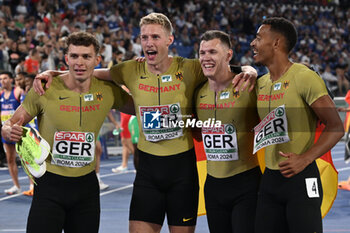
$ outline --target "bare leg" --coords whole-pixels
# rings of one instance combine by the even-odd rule
[[[159,233],[161,229],[162,226],[157,224],[147,222],[139,221],[129,221],[129,232],[132,233]]]
[[[169,229],[170,233],[194,233],[195,230],[195,226],[169,226]]]
[[[15,145],[13,144],[8,144],[4,143],[4,145],[6,152],[6,157],[7,159],[9,172],[15,186],[16,185],[19,189],[20,187],[18,179],[18,168],[16,162],[16,156]]]

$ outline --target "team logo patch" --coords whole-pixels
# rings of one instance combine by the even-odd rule
[[[282,85],[281,85],[280,81],[279,83],[274,84],[274,92],[276,90],[280,90]]]
[[[85,95],[84,96],[84,101],[93,101],[94,100],[93,95],[94,94],[87,94]]]
[[[235,98],[239,98],[240,94],[238,90],[233,90],[233,97]]]
[[[161,76],[162,83],[163,82],[171,82],[172,80],[172,76],[170,75],[165,75]]]
[[[284,81],[283,86],[284,89],[287,89],[289,86],[289,82],[291,81],[287,80],[289,81]]]
[[[102,101],[103,99],[102,93],[98,92],[96,94],[95,92],[96,98],[97,100]]]
[[[181,81],[183,80],[183,76],[182,72],[177,72],[175,73],[176,79],[179,79],[177,80]]]
[[[220,95],[220,99],[228,99],[229,97],[229,92],[222,92]]]

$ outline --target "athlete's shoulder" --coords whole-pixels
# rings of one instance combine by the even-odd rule
[[[307,66],[303,64],[298,63],[294,63],[292,67],[292,73],[296,80],[297,81],[301,80],[306,81],[305,79],[309,79],[308,81],[314,80],[319,81],[323,79],[314,71]]]
[[[200,65],[199,60],[197,59],[192,59],[181,57],[174,57],[175,62],[178,62],[176,63],[188,66],[196,66]]]
[[[195,91],[196,95],[197,96],[205,94],[210,91],[209,86],[208,80],[205,81],[198,86]]]

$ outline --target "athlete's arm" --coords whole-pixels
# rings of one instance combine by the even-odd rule
[[[37,75],[36,75],[35,79],[33,83],[33,87],[36,93],[40,95],[42,95],[45,93],[44,89],[42,85],[42,82],[46,82],[45,87],[45,88],[49,88],[51,84],[53,77],[54,77],[68,73],[68,71],[62,71],[48,70],[44,72]],[[111,78],[109,69],[95,69],[93,74],[96,78],[108,81],[109,81],[113,80]]]
[[[121,112],[131,115],[135,115],[135,109],[133,100],[131,96],[131,94],[129,99],[128,97],[128,99],[124,105],[118,109]]]
[[[24,93],[23,89],[19,88],[21,87],[16,87],[14,90],[14,92],[15,98],[19,100],[21,96],[22,94],[23,96],[23,91]]]
[[[242,72],[241,72],[235,76],[232,82],[234,88],[236,88],[243,91],[244,90],[247,88],[250,93],[254,88],[256,81],[258,75],[256,70],[251,66],[242,66],[241,68]]]
[[[111,110],[108,114],[107,116],[111,123],[112,122],[117,130],[118,129],[120,128],[120,124],[116,121],[112,113],[113,110]]]
[[[23,130],[21,126],[26,124],[31,121],[34,118],[28,114],[21,104],[17,109],[14,114],[10,119],[6,121],[2,127],[1,133],[4,138],[9,141],[17,142],[21,140],[22,136]]]
[[[325,128],[321,134],[317,142],[312,146],[304,153],[299,155],[293,153],[283,152],[279,152],[281,156],[288,158],[288,159],[284,161],[279,163],[280,170],[283,176],[288,178],[293,176],[305,169],[308,165],[331,149],[344,135],[344,129],[340,118],[335,107],[333,102],[330,97],[327,95],[319,98],[311,104],[311,107],[316,114],[318,118],[325,126]]]

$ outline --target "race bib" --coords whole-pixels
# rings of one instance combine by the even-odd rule
[[[317,180],[317,178],[306,178],[305,180],[307,192],[308,197],[311,198],[316,198],[320,197],[319,192]]]
[[[2,125],[8,120],[12,117],[15,111],[13,110],[3,110],[1,114],[1,119]]]
[[[95,140],[94,133],[88,132],[71,132],[61,131],[55,133],[54,138],[53,148],[52,149],[53,159],[51,163],[58,166],[71,167],[83,167],[89,164],[94,160],[95,146]]]
[[[168,140],[180,137],[183,135],[183,128],[178,124],[182,119],[180,104],[176,103],[174,104],[165,105],[157,106],[139,106],[140,118],[142,123],[143,133],[147,141],[155,142],[163,140]]]
[[[238,160],[238,151],[236,131],[235,127],[231,124],[223,124],[219,127],[202,127],[202,133],[203,143],[206,155],[208,160],[213,161],[227,161]]]
[[[285,108],[285,105],[283,105],[278,107],[269,113],[254,129],[255,136],[254,137],[254,148],[253,155],[260,149],[270,145],[277,144],[285,143],[290,141],[288,134],[288,127]]]

